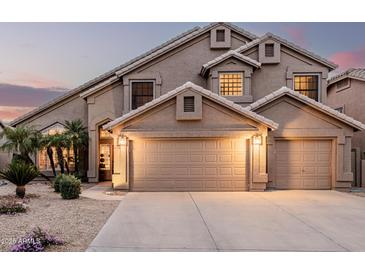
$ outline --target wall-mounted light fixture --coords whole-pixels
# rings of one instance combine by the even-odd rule
[[[253,136],[253,144],[256,145],[261,145],[262,143],[262,135],[258,134],[257,134]]]
[[[127,144],[127,137],[123,135],[119,135],[118,138],[118,140],[117,141],[119,146],[122,146]]]

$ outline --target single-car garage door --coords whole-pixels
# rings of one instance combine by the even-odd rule
[[[276,152],[275,168],[276,176],[274,184],[276,188],[283,189],[331,189],[331,141],[329,140],[278,140],[275,142]]]
[[[247,158],[249,154],[246,148],[247,144],[244,138],[233,139],[227,138],[225,139],[178,139],[152,140],[140,139],[132,141],[132,145],[130,160],[130,169],[131,189],[134,191],[240,191],[247,190],[249,163]]]

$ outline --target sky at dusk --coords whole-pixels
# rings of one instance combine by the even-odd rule
[[[0,120],[9,121],[26,112],[101,74],[106,72],[179,34],[196,26],[203,26],[208,23],[0,23]],[[233,23],[259,36],[269,32],[276,34],[338,64],[341,71],[351,67],[365,67],[365,23]]]

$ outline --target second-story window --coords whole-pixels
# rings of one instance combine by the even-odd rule
[[[133,82],[132,83],[132,97],[131,104],[132,110],[136,109],[141,106],[153,100],[154,96],[154,82],[152,81],[135,81]]]
[[[219,73],[219,85],[220,95],[225,96],[242,96],[243,94],[243,73],[239,72],[228,72],[226,73]]]
[[[317,101],[319,101],[319,76],[317,75],[295,75],[294,78],[294,90],[308,97]]]

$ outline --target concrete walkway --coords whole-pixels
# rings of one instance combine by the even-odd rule
[[[113,191],[112,184],[111,182],[101,182],[92,187],[86,189],[82,191],[83,192],[79,195],[82,197],[88,198],[96,200],[122,200],[126,194],[128,192],[117,191]]]
[[[184,193],[128,193],[91,244],[87,251],[365,251],[365,198],[334,191],[275,191],[262,193],[245,192],[207,193],[200,192]]]

